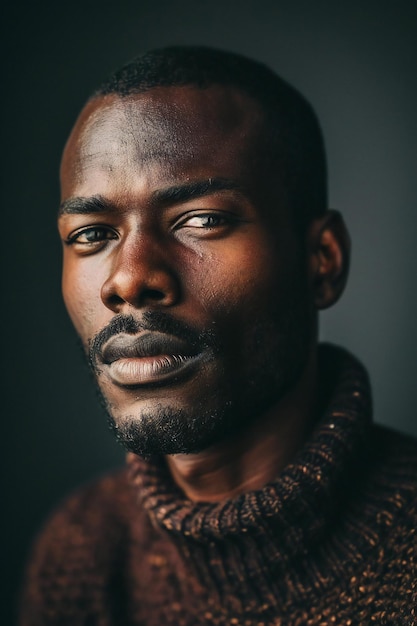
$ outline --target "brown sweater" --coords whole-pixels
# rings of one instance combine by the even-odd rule
[[[162,460],[146,462],[130,454],[127,468],[87,487],[67,500],[49,521],[37,543],[28,570],[21,613],[21,626],[117,626],[138,625],[157,626],[220,625],[265,626],[389,625],[402,626],[417,625],[417,441],[371,424],[370,392],[366,373],[355,359],[343,351],[329,346],[321,349],[322,370],[333,390],[327,409],[309,441],[274,482],[257,491],[245,493],[235,499],[214,504],[188,502],[173,483]]]

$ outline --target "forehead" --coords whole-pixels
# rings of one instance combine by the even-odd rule
[[[171,87],[157,88],[143,93],[122,98],[114,94],[94,99],[87,104],[76,123],[65,148],[61,166],[61,177],[64,197],[68,185],[82,187],[100,173],[114,177],[123,172],[125,176],[156,175],[170,177],[232,176],[247,177],[266,150],[267,137],[262,109],[254,100],[234,88],[217,86],[204,89],[189,87]]]

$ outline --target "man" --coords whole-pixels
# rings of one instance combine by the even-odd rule
[[[63,292],[66,306],[89,359],[114,432],[128,450],[127,468],[77,492],[53,515],[37,543],[28,572],[21,621],[25,625],[145,625],[235,624],[244,625],[417,624],[416,541],[417,446],[413,440],[371,424],[370,390],[366,372],[355,358],[340,348],[318,344],[318,311],[334,304],[343,292],[349,264],[349,239],[341,215],[327,209],[325,155],[319,126],[311,107],[299,93],[264,66],[234,54],[202,48],[177,47],[148,52],[114,74],[87,102],[66,144],[61,165],[62,198],[58,226],[64,249]]]

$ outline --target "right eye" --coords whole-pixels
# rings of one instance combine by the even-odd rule
[[[69,236],[66,240],[66,244],[70,245],[79,244],[77,245],[93,246],[96,244],[100,244],[108,240],[115,239],[117,238],[117,234],[112,230],[106,227],[100,226],[90,226],[92,227],[83,228],[69,235]]]

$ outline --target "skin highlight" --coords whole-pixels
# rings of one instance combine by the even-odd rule
[[[216,86],[205,90],[171,87],[155,89],[124,99],[111,95],[89,101],[76,124],[65,149],[61,166],[62,202],[58,224],[64,248],[63,292],[67,309],[86,351],[115,319],[134,318],[139,324],[154,317],[153,331],[144,325],[139,333],[142,338],[147,331],[163,347],[165,323],[175,336],[175,322],[191,329],[201,338],[198,355],[179,355],[185,364],[178,367],[173,355],[139,357],[134,352],[144,349],[133,341],[130,330],[109,336],[109,345],[122,338],[124,359],[115,359],[118,347],[107,350],[115,360],[107,363],[105,350],[94,373],[117,432],[126,432],[140,454],[156,452],[142,449],[131,434],[152,432],[149,440],[167,439],[159,451],[165,455],[174,480],[192,500],[217,501],[266,484],[292,459],[312,428],[320,396],[317,386],[317,309],[329,307],[342,293],[347,274],[349,241],[340,215],[331,211],[312,222],[304,240],[295,229],[285,185],[275,170],[279,161],[265,148],[267,134],[259,105],[236,90]],[[185,340],[184,351],[193,352]]]

